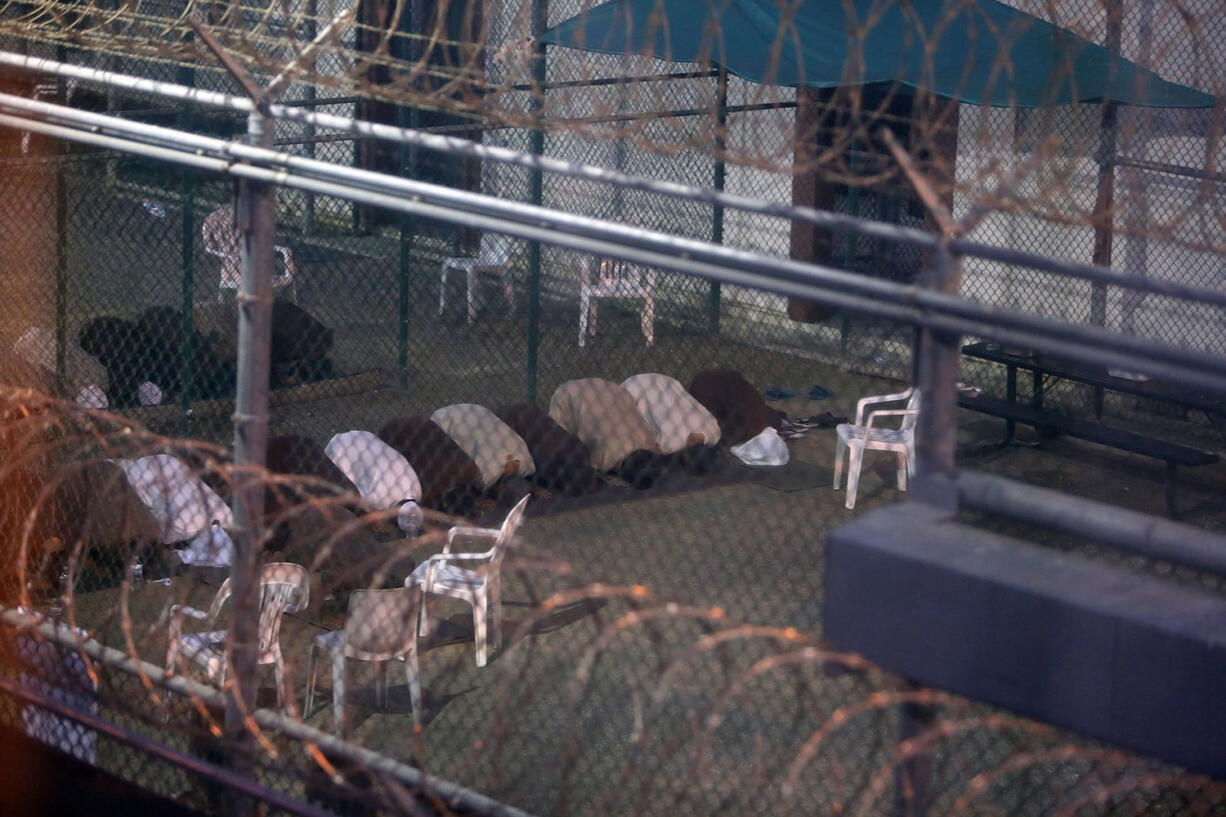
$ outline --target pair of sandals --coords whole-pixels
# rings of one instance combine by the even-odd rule
[[[779,433],[783,439],[798,439],[802,437],[809,431],[816,428],[822,429],[835,427],[840,424],[849,422],[847,417],[835,415],[828,411],[821,414],[802,418],[786,418],[782,421]]]
[[[797,395],[792,390],[776,386],[772,386],[765,391],[764,395],[767,400],[782,400],[789,399]],[[821,400],[833,397],[833,392],[820,385],[814,385],[805,396],[811,400]]]

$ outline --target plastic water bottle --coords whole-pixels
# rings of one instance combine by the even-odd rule
[[[52,601],[50,610],[51,616],[57,618],[65,613],[67,595],[69,591],[70,576],[67,566],[62,566],[57,576],[58,586],[58,594]]]

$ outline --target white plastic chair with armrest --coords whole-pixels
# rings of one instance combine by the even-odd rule
[[[452,269],[466,274],[467,298],[467,323],[472,324],[476,316],[476,289],[479,273],[484,272],[497,273],[502,279],[504,295],[509,306],[514,309],[514,294],[513,285],[509,277],[511,240],[507,235],[486,232],[481,237],[477,256],[451,257],[443,260],[441,267],[439,305],[439,315],[443,314],[445,307],[448,274]]]
[[[586,337],[596,335],[597,299],[633,299],[642,301],[641,318],[642,331],[649,346],[654,343],[654,292],[656,281],[656,272],[620,260],[602,259],[594,276],[590,259],[584,259],[582,266],[583,275],[580,296],[580,316],[578,346],[584,346]]]
[[[308,677],[304,717],[312,715],[316,683],[318,653],[322,650],[329,654],[332,664],[333,683],[332,692],[334,717],[337,732],[343,734],[348,730],[345,713],[346,660],[377,662],[376,704],[381,707],[387,704],[386,661],[405,659],[406,673],[415,720],[420,723],[422,700],[417,652],[417,628],[422,596],[419,586],[382,590],[357,590],[350,593],[344,629],[317,634],[313,639],[308,660]]]
[[[840,486],[844,450],[848,451],[848,474],[846,508],[854,508],[864,450],[893,451],[898,459],[897,482],[899,490],[906,491],[908,478],[914,473],[915,452],[914,447],[914,430],[920,407],[920,391],[913,387],[903,392],[862,398],[857,404],[855,424],[838,424],[834,469],[833,486],[836,491]],[[906,400],[905,409],[882,409],[866,412],[869,406],[900,402]],[[885,427],[877,422],[885,417],[902,417],[897,428]]]
[[[239,290],[241,282],[241,274],[239,244],[239,234],[235,221],[233,208],[225,206],[210,213],[202,222],[202,240],[205,253],[221,259],[221,266],[218,295],[218,302],[223,301],[224,289]],[[281,269],[275,271],[272,282],[273,289],[289,286],[292,300],[297,301],[296,284],[296,270],[290,248],[280,245],[274,245],[273,249],[282,259]]]
[[[427,596],[431,594],[460,599],[473,606],[476,659],[477,666],[485,666],[488,658],[488,645],[491,641],[495,650],[501,643],[501,561],[522,520],[529,495],[525,495],[511,510],[499,528],[455,527],[449,530],[444,551],[431,557],[417,567],[405,581],[406,586],[418,585]],[[484,552],[452,553],[450,549],[454,541],[459,537],[492,541],[492,547]],[[423,603],[420,618],[420,634],[427,632],[428,607]],[[462,568],[452,563],[460,561],[478,563],[475,569]]]
[[[310,586],[308,573],[304,567],[286,561],[265,564],[261,571],[257,663],[261,665],[274,664],[276,675],[278,706],[284,706],[285,694],[284,664],[279,641],[282,614],[299,612],[309,606]],[[220,587],[207,612],[183,605],[171,605],[170,613],[166,667],[169,672],[179,671],[181,659],[190,659],[203,669],[211,682],[219,686],[224,686],[227,670],[225,643],[228,630],[219,630],[182,634],[182,625],[185,618],[206,622],[206,626],[215,624],[223,606],[231,595],[231,579],[227,578]]]

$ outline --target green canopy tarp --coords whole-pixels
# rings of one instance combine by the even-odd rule
[[[1029,107],[1109,100],[1151,107],[1214,107],[1212,95],[1172,82],[1066,30],[993,0],[803,0],[795,5],[773,0],[610,0],[550,28],[542,37],[545,43],[613,54],[640,54],[677,62],[712,63],[753,82],[798,87],[826,87],[891,84],[922,88],[943,97],[981,105]]]

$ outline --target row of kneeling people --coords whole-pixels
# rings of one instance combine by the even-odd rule
[[[667,374],[637,374],[618,384],[598,377],[566,381],[554,391],[547,411],[527,402],[494,410],[469,402],[441,407],[428,416],[396,417],[374,433],[355,429],[334,435],[325,446],[298,435],[273,438],[269,443],[268,466],[274,472],[312,477],[359,493],[372,508],[396,513],[403,529],[413,530],[422,516],[411,506],[420,505],[449,514],[466,516],[478,499],[509,478],[524,478],[550,489],[578,496],[599,488],[602,474],[616,475],[635,487],[648,488],[677,464],[691,473],[706,473],[719,462],[717,445],[737,446],[777,426],[783,415],[769,408],[756,389],[738,373],[728,370],[709,370],[696,376],[689,390]]]
[[[423,507],[458,516],[469,515],[478,500],[507,479],[526,478],[553,490],[580,496],[601,486],[601,474],[614,474],[641,488],[655,483],[673,465],[701,474],[719,462],[717,444],[737,445],[778,424],[778,417],[744,378],[732,370],[709,370],[696,376],[688,389],[671,377],[655,373],[634,375],[620,384],[594,377],[567,381],[554,390],[548,411],[526,402],[493,411],[477,404],[453,404],[425,416],[404,416],[389,421],[376,433],[356,429],[335,434],[324,446],[308,436],[288,435],[270,439],[266,461],[269,472],[296,478],[267,480],[265,515],[276,523],[263,547],[276,557],[329,571],[340,585],[360,586],[369,563],[386,555],[388,545],[363,525],[344,526],[343,519],[376,511],[409,536],[423,529]],[[42,502],[44,530],[25,531],[22,503],[10,504],[0,522],[0,534],[8,541],[79,543],[98,549],[130,547],[134,543],[161,543],[173,549],[182,563],[205,567],[227,567],[233,556],[228,486],[220,474],[185,452],[182,457],[164,453],[124,460],[100,460],[78,464],[57,477],[54,501]],[[0,481],[16,481],[3,495],[44,497],[32,472],[8,468]],[[312,495],[325,501],[303,502]]]

